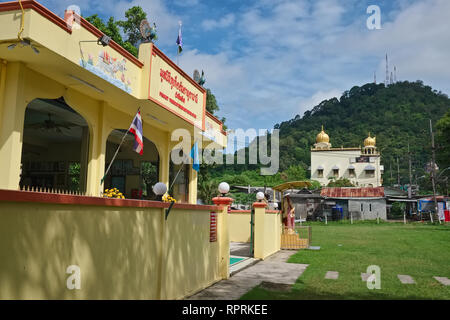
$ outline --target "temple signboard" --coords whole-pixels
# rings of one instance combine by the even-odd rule
[[[155,47],[153,48],[150,71],[149,99],[157,103],[187,121],[191,123],[199,128],[204,129],[205,115],[206,91],[197,84]]]

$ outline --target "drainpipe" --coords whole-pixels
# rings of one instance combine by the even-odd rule
[[[2,122],[2,117],[4,98],[5,94],[6,76],[6,71],[7,61],[2,59],[0,59],[0,125]]]

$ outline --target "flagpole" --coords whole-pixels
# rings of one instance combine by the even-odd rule
[[[122,139],[110,163],[102,179],[101,180],[100,185],[102,185],[111,167],[114,160],[117,155],[119,150],[125,139],[130,129],[133,122],[132,122],[122,138]],[[140,111],[140,106],[137,111],[136,114]]]
[[[177,173],[170,186],[168,190],[170,191],[180,172],[183,168],[183,165],[187,163],[184,163],[184,161],[187,156],[187,154],[183,152],[183,159],[182,159],[183,161],[180,168]],[[194,142],[193,149],[194,147],[196,142]],[[195,161],[195,159],[192,160]]]
[[[179,21],[179,31],[177,41],[177,66],[179,66],[179,65],[180,45],[182,45],[181,33],[181,29],[182,23],[183,22]]]
[[[172,182],[172,183],[169,188],[168,191],[170,191],[173,185],[176,180],[176,179],[183,168],[184,163],[185,164],[184,162],[186,155],[185,153],[183,156],[183,161],[180,168],[177,173],[175,177]]]

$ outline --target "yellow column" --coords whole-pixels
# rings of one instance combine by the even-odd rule
[[[189,203],[192,204],[197,204],[197,189],[198,175],[197,171],[192,168],[192,165],[189,165],[190,170],[189,175]]]
[[[265,234],[264,229],[265,231],[265,212],[266,202],[254,202],[253,206],[255,213],[254,236],[254,258],[260,259],[264,259],[266,257],[265,252],[264,240]]]
[[[108,129],[106,117],[107,106],[106,102],[101,102],[98,108],[97,116],[96,118],[92,117],[91,122],[91,127],[89,139],[89,150],[87,168],[87,178],[86,187],[87,195],[96,196],[100,196],[103,189],[103,184],[101,184],[101,180],[103,177],[105,170],[105,165],[106,143],[108,135]]]
[[[3,106],[5,90],[6,80],[6,73],[7,61],[5,60],[0,59],[0,123],[2,123],[2,118]]]
[[[212,200],[215,205],[219,206],[219,210],[217,213],[217,239],[219,250],[218,262],[219,274],[223,279],[229,279],[230,249],[230,245],[228,225],[228,208],[234,200],[232,198],[224,197],[216,197],[212,199]]]
[[[81,166],[80,175],[80,191],[86,191],[87,179],[88,164],[89,152],[89,128],[87,127],[83,127],[82,129],[81,142],[81,148],[80,153],[81,157],[80,162]]]
[[[164,132],[165,137],[163,137],[160,142],[159,140],[157,143],[157,147],[159,154],[160,159],[159,168],[159,181],[165,183],[168,189],[169,187],[169,171],[170,151],[170,147],[169,149],[170,142],[170,138],[169,134],[165,133]]]
[[[25,100],[25,66],[21,63],[9,63],[6,68],[6,79],[9,79],[5,84],[2,107],[2,115],[0,125],[0,189],[7,189],[16,190],[19,188],[21,165],[22,141],[25,110],[27,104]]]

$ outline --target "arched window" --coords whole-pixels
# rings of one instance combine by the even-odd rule
[[[28,104],[25,112],[21,166],[20,189],[36,188],[47,190],[58,190],[82,192],[86,191],[87,166],[89,139],[89,127],[84,118],[68,105],[62,97],[58,99],[35,99]]]
[[[104,189],[117,188],[126,198],[154,200],[157,199],[152,190],[152,186],[159,181],[159,153],[154,143],[143,136],[144,143],[143,156],[136,153],[133,149],[135,139],[132,133],[128,133],[116,156],[104,181]],[[114,129],[108,137],[106,146],[105,171],[108,167],[126,131],[122,129]]]

